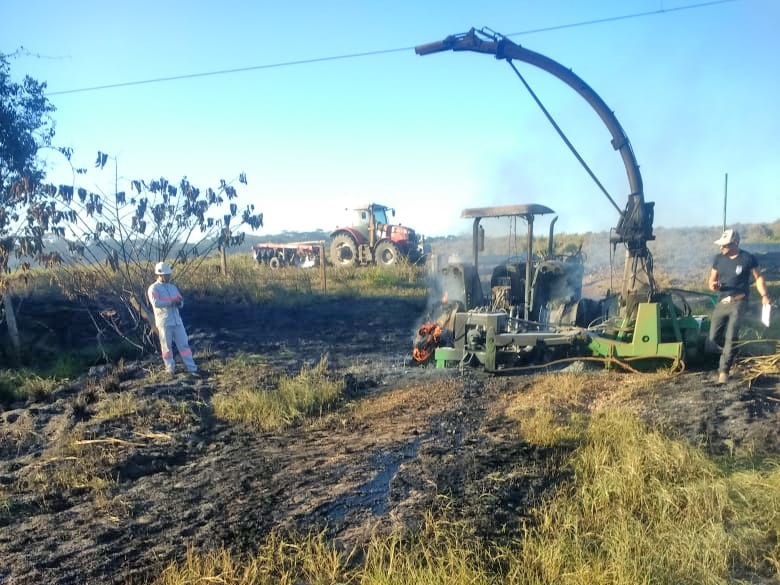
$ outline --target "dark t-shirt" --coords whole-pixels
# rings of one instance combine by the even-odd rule
[[[713,261],[712,268],[717,271],[721,287],[718,292],[720,298],[733,295],[740,294],[748,295],[749,291],[750,282],[752,275],[752,270],[758,268],[758,263],[755,257],[751,254],[739,249],[737,256],[732,259],[726,255],[720,254],[716,255]]]

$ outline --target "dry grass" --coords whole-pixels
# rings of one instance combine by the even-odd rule
[[[157,585],[193,585],[201,583],[216,583],[228,585],[293,584],[298,583],[315,584],[349,583],[346,578],[349,554],[340,552],[325,539],[322,533],[288,539],[272,533],[255,555],[248,558],[238,557],[223,549],[201,556],[190,549],[183,563],[170,565],[153,584]]]
[[[59,383],[56,379],[42,377],[30,371],[19,369],[13,370],[0,370],[0,403],[5,403],[9,404],[19,400],[24,400],[29,397],[36,401],[45,400]]]
[[[728,474],[695,448],[644,428],[632,415],[613,410],[595,415],[582,432],[572,460],[575,480],[536,512],[537,524],[528,532],[522,543],[522,555],[515,556],[509,582],[543,584],[561,583],[632,584],[725,583],[742,572],[778,577],[776,560],[780,551],[776,538],[780,505],[780,474],[775,467]]]
[[[270,380],[247,372],[244,365],[239,367],[231,360],[221,374],[217,376],[221,387],[225,387],[225,371],[232,372],[237,369],[242,373],[238,378],[232,378],[232,389],[213,395],[212,402],[215,415],[223,419],[248,425],[263,430],[272,430],[282,428],[305,416],[321,413],[330,405],[340,398],[344,389],[344,379],[331,380],[327,375],[328,367],[327,357],[323,356],[315,367],[303,366],[299,374],[295,376],[281,375],[273,386],[269,387]],[[244,364],[252,359],[241,355],[240,362]]]
[[[505,416],[520,422],[520,436],[530,443],[548,446],[572,440],[577,436],[591,411],[614,407],[637,412],[642,400],[646,400],[653,391],[654,381],[669,377],[667,372],[638,375],[603,371],[599,373],[592,372],[587,374],[571,372],[551,373],[534,376],[531,386],[512,393],[505,409]]]
[[[532,519],[517,542],[490,542],[477,536],[469,520],[454,522],[428,514],[419,529],[375,536],[355,554],[325,539],[321,534],[286,539],[273,534],[252,558],[238,558],[223,550],[202,555],[191,552],[184,563],[169,567],[156,583],[170,585],[211,582],[236,584],[277,583],[336,583],[373,585],[509,583],[527,585],[578,584],[715,584],[780,579],[780,467],[771,461],[732,460],[727,468],[685,442],[679,442],[643,425],[633,413],[614,404],[631,404],[632,398],[650,391],[647,383],[627,374],[623,379],[557,374],[538,378],[511,399],[504,412],[519,420],[523,440],[550,445],[567,445],[571,478],[529,514]],[[610,386],[627,388],[610,403],[597,400],[596,394]],[[378,401],[368,411],[378,414],[394,412],[398,402]],[[545,420],[553,431],[542,432]]]
[[[458,387],[456,381],[444,379],[433,382],[419,383],[396,389],[391,392],[383,392],[363,398],[355,404],[354,413],[354,419],[367,421],[380,419],[385,420],[390,419],[400,413],[407,417],[410,409],[424,416],[426,412],[432,409],[438,410],[440,404],[446,404],[451,402],[455,399],[454,395]]]
[[[749,385],[753,385],[763,378],[774,378],[780,375],[780,341],[777,345],[778,352],[770,355],[750,356],[739,360],[738,363],[740,374],[747,381]]]
[[[37,436],[35,430],[34,417],[25,409],[13,423],[8,423],[0,425],[0,447],[12,451],[21,452],[26,446],[35,442]]]
[[[272,302],[276,305],[287,306],[311,302],[312,296],[341,295],[364,296],[424,297],[427,293],[424,267],[403,263],[387,268],[373,266],[344,268],[327,266],[324,291],[319,268],[307,269],[290,267],[274,270],[258,264],[247,254],[229,256],[228,261],[228,275],[221,274],[217,257],[207,259],[199,269],[183,275],[177,281],[188,296],[223,299],[227,302]]]
[[[138,398],[132,393],[127,391],[108,396],[99,402],[95,415],[95,421],[109,420],[137,414],[142,407]]]
[[[78,434],[72,433],[63,437],[60,442],[46,451],[40,461],[27,467],[19,476],[19,488],[24,491],[39,493],[44,495],[61,491],[85,489],[92,491],[101,491],[114,484],[115,480],[104,471],[111,468],[120,458],[119,450],[127,447],[119,443],[91,442]]]
[[[461,584],[478,585],[496,582],[487,570],[483,552],[464,523],[449,522],[427,515],[421,529],[414,533],[395,532],[387,536],[376,536],[362,551],[358,563],[355,549],[343,549],[326,538],[323,533],[285,537],[272,532],[254,556],[247,558],[238,557],[223,549],[202,556],[190,550],[182,563],[169,565],[153,585],[194,585],[198,583],[218,583],[228,585],[258,585],[287,584],[328,585],[336,583],[347,585],[457,585]]]

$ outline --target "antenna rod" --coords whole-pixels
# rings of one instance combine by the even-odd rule
[[[723,231],[725,231],[727,223],[726,214],[727,207],[728,185],[728,173],[725,173],[724,193],[723,208]]]

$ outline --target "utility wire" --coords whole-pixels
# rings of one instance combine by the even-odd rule
[[[390,49],[378,50],[299,60],[211,71],[124,82],[66,90],[48,92],[47,96],[62,95],[165,82],[236,73],[259,70],[293,66],[323,62],[366,57],[414,50],[414,46]],[[592,20],[583,21],[521,31],[503,35],[507,37],[512,37],[612,22],[680,11],[703,8],[716,5],[739,1],[741,0],[710,0],[710,1],[676,7],[667,9],[661,8],[654,10]]]
[[[655,10],[599,19],[592,20],[535,29],[529,29],[524,31],[503,35],[508,37],[560,30],[564,29],[618,21],[686,10],[702,8],[720,4],[734,2],[740,0],[711,0],[709,1],[696,4],[691,4],[667,9],[661,8]]]

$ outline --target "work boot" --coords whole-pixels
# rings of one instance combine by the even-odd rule
[[[724,372],[719,372],[718,377],[717,384],[720,385],[726,384],[728,381],[728,373]]]

